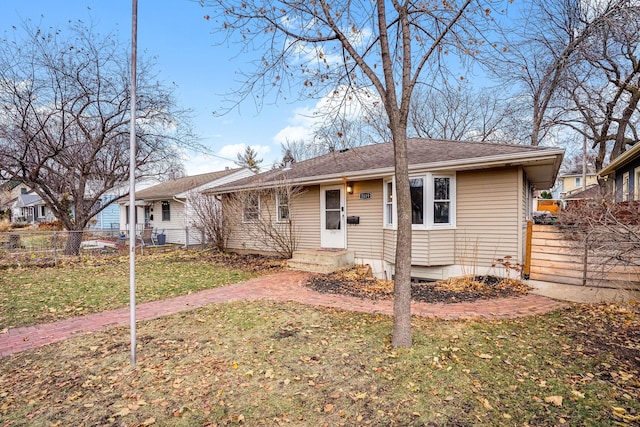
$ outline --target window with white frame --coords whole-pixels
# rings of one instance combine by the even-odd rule
[[[455,187],[455,175],[436,175],[428,173],[420,176],[411,176],[410,181],[411,209],[412,224],[416,227],[438,227],[454,225]],[[384,212],[385,226],[396,226],[395,204],[392,196],[395,190],[393,180],[384,183],[384,195],[385,199]]]
[[[451,178],[449,177],[437,176],[433,178],[433,224],[450,224],[450,208],[451,204],[450,191]]]
[[[418,178],[411,178],[410,181],[411,209],[412,224],[424,224],[425,201],[424,184],[424,178],[420,177]]]
[[[46,217],[46,206],[42,205],[38,208],[40,208],[40,212],[39,216],[42,217]]]
[[[393,182],[394,181],[390,180],[385,182],[384,187],[384,197],[385,203],[384,210],[385,208],[384,217],[384,221],[385,225],[389,226],[394,224],[394,203],[393,196],[394,198],[393,187]]]
[[[581,182],[581,177],[575,177],[574,187],[576,188],[581,187],[582,183]]]
[[[253,222],[259,220],[260,210],[260,204],[259,195],[256,193],[249,193],[245,199],[243,209],[243,221],[248,222]]]
[[[161,204],[162,217],[162,221],[170,221],[171,216],[170,215],[170,202],[168,201],[162,201]]]
[[[286,222],[290,220],[289,193],[287,189],[276,190],[277,221],[282,222]]]
[[[622,180],[622,201],[628,201],[629,199],[629,172],[625,172],[623,175]]]

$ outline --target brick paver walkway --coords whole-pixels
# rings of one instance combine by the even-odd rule
[[[197,308],[210,304],[242,300],[260,300],[293,301],[305,304],[343,309],[361,312],[377,313],[393,315],[393,301],[374,301],[338,295],[323,294],[310,290],[302,285],[308,274],[294,271],[286,271],[253,279],[240,283],[203,291],[184,296],[157,301],[138,304],[136,308],[136,321],[151,320],[159,317]],[[125,308],[92,314],[52,323],[12,329],[0,336],[0,357],[4,357],[21,351],[34,348],[84,334],[116,327],[129,325],[129,308]],[[489,319],[512,318],[540,314],[566,307],[565,303],[536,295],[530,294],[525,296],[481,301],[470,303],[440,304],[412,303],[412,315],[444,319],[483,318]]]

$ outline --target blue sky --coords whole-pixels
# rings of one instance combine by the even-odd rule
[[[237,57],[236,47],[218,46],[211,30],[212,23],[203,18],[209,12],[193,0],[138,0],[138,51],[157,56],[157,70],[161,79],[168,83],[175,82],[177,86],[176,95],[181,105],[194,111],[194,130],[211,151],[225,158],[236,159],[236,152],[243,152],[246,146],[252,146],[264,160],[263,166],[267,167],[281,156],[280,143],[288,139],[297,139],[305,134],[308,123],[301,112],[308,112],[313,105],[283,103],[276,107],[268,105],[258,112],[252,103],[241,104],[240,108],[222,117],[214,117],[213,113],[222,105],[222,94],[239,87],[236,81],[238,69],[251,70],[246,57]],[[130,44],[132,0],[1,0],[0,5],[0,32],[12,31],[12,26],[19,27],[23,20],[30,20],[35,24],[64,28],[68,20],[94,20],[101,32],[117,31],[122,40]],[[185,166],[189,175],[219,170],[234,163],[220,158],[193,153],[185,153]]]

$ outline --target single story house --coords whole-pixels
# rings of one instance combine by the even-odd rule
[[[413,230],[412,239],[412,277],[435,280],[463,274],[505,273],[497,271],[501,266],[497,259],[510,259],[511,264],[522,263],[525,257],[526,226],[531,214],[533,189],[550,189],[556,178],[565,151],[557,148],[415,138],[408,141]],[[316,158],[291,164],[218,187],[211,191],[222,196],[225,214],[235,216],[228,244],[230,250],[268,252],[273,246],[256,236],[259,221],[264,219],[292,231],[296,250],[319,249],[345,249],[354,253],[356,264],[370,264],[375,276],[391,278],[394,273],[397,221],[398,215],[395,196],[394,155],[392,143],[381,143],[332,152]],[[226,210],[240,194],[246,194],[241,210]],[[296,188],[293,192],[282,191],[283,188]]]
[[[106,205],[93,219],[89,224],[89,228],[117,233],[120,231],[120,198],[129,192],[129,185],[126,183],[115,187],[105,192],[99,200],[100,205]],[[162,182],[156,178],[146,178],[144,179],[138,179],[135,184],[136,190],[140,191],[154,185],[156,185]]]
[[[613,182],[613,192],[616,202],[636,201],[640,200],[640,142],[636,144],[616,158],[606,167],[599,172],[600,177]]]
[[[53,213],[39,195],[32,191],[28,191],[18,195],[12,205],[12,221],[19,223],[29,223],[34,224],[45,221],[55,221],[56,219]]]
[[[188,233],[193,224],[192,211],[189,198],[207,189],[255,174],[251,170],[244,168],[236,168],[184,177],[163,182],[138,191],[135,195],[136,213],[136,233],[141,234],[144,229],[152,228],[155,233],[165,234],[167,243],[187,245],[200,243],[201,237],[199,233]],[[129,232],[129,197],[119,198],[120,210],[120,229],[124,232]]]

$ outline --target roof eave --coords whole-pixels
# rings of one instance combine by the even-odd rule
[[[553,175],[549,182],[549,187],[555,181],[564,153],[564,149],[549,149],[534,155],[530,152],[500,155],[477,158],[451,160],[447,161],[409,165],[409,172],[428,171],[432,172],[443,171],[458,171],[504,167],[516,166],[520,165],[524,166],[528,163],[537,163],[545,161],[553,162]],[[219,194],[242,190],[255,189],[267,189],[276,187],[285,183],[292,185],[314,185],[344,181],[375,179],[394,176],[394,167],[386,167],[345,173],[303,177],[289,180],[285,179],[278,181],[257,182],[252,185],[244,186],[228,186],[217,192],[215,188],[204,192],[208,194]]]
[[[632,160],[635,155],[640,154],[640,143],[636,143],[635,145],[614,160],[605,168],[601,170],[598,174],[598,176],[603,178],[614,173],[619,168],[627,163]]]

